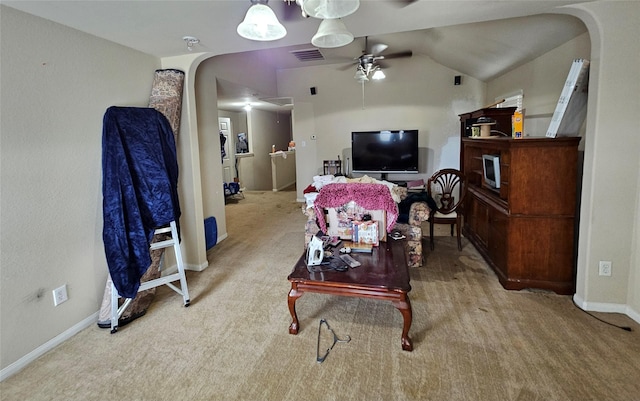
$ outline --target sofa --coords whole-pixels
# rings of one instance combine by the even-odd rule
[[[371,210],[382,209],[387,211],[387,232],[398,231],[406,237],[407,261],[409,267],[419,267],[423,265],[422,228],[422,223],[428,221],[431,208],[425,197],[426,193],[418,196],[409,192],[407,188],[375,180],[363,180],[355,182],[365,182],[371,184],[380,184],[388,188],[389,199],[393,199],[394,205],[390,205],[383,194],[385,190],[368,200],[351,199],[361,206]],[[344,185],[340,188],[333,186],[333,192],[341,193],[340,200],[333,198],[333,194],[327,194],[328,190],[319,189],[316,193],[309,191],[306,204],[301,209],[307,217],[305,225],[305,247],[307,246],[311,238],[320,231],[326,232],[326,222],[323,215],[319,220],[318,214],[324,210],[324,206],[328,204],[326,199],[330,197],[335,204],[343,201],[348,198],[343,192],[353,189],[357,186]],[[355,183],[351,180],[347,181],[343,179],[337,184],[344,184]],[[316,202],[319,196],[322,204],[319,208]],[[323,186],[335,183],[336,182],[325,182]],[[394,206],[396,211],[391,210]]]

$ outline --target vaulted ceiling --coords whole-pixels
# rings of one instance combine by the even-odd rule
[[[301,63],[290,51],[313,48],[310,42],[321,20],[310,18],[303,18],[294,0],[271,0],[268,4],[275,12],[288,31],[286,38],[271,42],[250,41],[237,35],[236,28],[252,3],[248,0],[174,1],[3,1],[3,4],[158,57],[178,56],[189,52],[182,38],[187,35],[199,38],[201,42],[194,47],[193,52],[206,52],[217,55],[253,51],[267,50],[265,60],[277,68],[292,68],[318,64],[343,63],[362,53],[365,35],[373,42],[381,42],[389,45],[388,52],[407,50],[426,55],[445,66],[484,81],[489,80],[523,64],[585,32],[586,28],[579,20],[563,13],[563,6],[586,2],[573,0],[507,0],[499,1],[469,0],[362,0],[359,9],[353,14],[342,19],[357,39],[349,45],[333,49],[319,49],[325,60]],[[228,97],[234,96],[230,85]]]

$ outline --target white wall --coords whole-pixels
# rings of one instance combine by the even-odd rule
[[[363,109],[362,88],[354,79],[354,71],[338,71],[335,66],[320,66],[282,70],[278,71],[279,96],[290,96],[294,98],[294,138],[296,142],[298,199],[302,198],[301,190],[311,183],[314,175],[322,173],[322,161],[335,159],[339,154],[343,160],[350,156],[351,131],[391,129],[418,129],[421,155],[420,173],[417,177],[427,179],[434,171],[446,167],[459,167],[459,114],[483,107],[485,95],[485,85],[476,79],[465,76],[462,85],[454,86],[454,76],[460,73],[440,65],[424,55],[414,54],[412,58],[390,60],[386,79],[381,81],[371,81],[365,84],[365,97]],[[389,179],[416,179],[411,175],[390,175]],[[310,95],[309,87],[317,87],[317,95]]]
[[[252,62],[238,55],[230,55],[210,57],[196,64],[197,68],[192,77],[194,84],[193,88],[195,103],[191,110],[196,116],[197,122],[190,127],[190,135],[197,137],[198,146],[199,180],[195,189],[202,193],[194,199],[194,207],[203,209],[203,217],[210,216],[216,216],[218,228],[218,239],[227,237],[226,220],[224,210],[223,180],[220,157],[220,147],[218,123],[217,86],[215,80],[219,78],[236,83],[241,83],[262,93],[277,94],[276,87],[275,71],[257,60]],[[196,242],[204,244],[204,222],[198,220],[194,222],[199,228],[193,232],[198,237]],[[245,162],[241,158],[240,163]]]
[[[278,191],[283,190],[295,184],[295,178],[296,172],[295,168],[296,162],[296,156],[295,151],[285,151],[281,153],[279,152],[271,155],[272,191]]]
[[[108,271],[104,254],[102,237],[101,144],[103,114],[110,105],[147,107],[154,71],[161,66],[158,59],[52,22],[0,5],[2,75],[1,80],[1,167],[0,296],[0,356],[3,369],[50,340],[82,322],[95,323],[95,315],[100,305]],[[69,300],[57,307],[53,306],[52,289],[67,283]]]
[[[199,271],[207,267],[206,248],[203,222],[205,217],[203,201],[202,180],[202,168],[200,158],[200,143],[197,114],[197,102],[195,90],[195,72],[200,62],[211,56],[201,53],[189,53],[184,55],[172,57],[162,59],[162,68],[171,68],[185,71],[185,79],[182,104],[182,112],[180,134],[177,139],[177,148],[178,162],[180,169],[178,188],[182,212],[180,220],[181,226],[181,244],[183,260],[187,269]],[[168,267],[175,263],[172,253],[166,253]],[[218,234],[218,240],[223,239],[227,234]]]
[[[253,109],[247,113],[249,135],[251,139],[253,156],[250,164],[244,162],[249,162],[249,158],[240,158],[241,177],[243,180],[245,176],[251,177],[246,180],[245,185],[248,190],[272,190],[271,156],[270,156],[272,145],[276,145],[277,150],[286,150],[287,145],[291,138],[291,129],[290,116],[269,111]]]
[[[630,257],[632,265],[629,276],[628,285],[629,296],[628,297],[627,304],[630,310],[637,315],[635,321],[640,321],[640,318],[637,317],[640,312],[640,226],[637,222],[640,219],[636,218],[636,224],[634,226],[633,234],[631,244],[631,253]],[[640,190],[636,190],[636,195],[635,208],[631,211],[636,217],[640,215]],[[639,173],[636,188],[640,189],[640,175]],[[639,158],[637,168],[640,172],[640,160]]]
[[[539,136],[544,137],[573,60],[578,58],[591,59],[591,44],[588,32],[558,47],[528,63],[507,73],[487,84],[487,102],[490,103],[498,97],[522,89],[524,94],[523,101],[523,107],[525,111],[525,136]],[[584,140],[579,147],[584,149]]]
[[[224,196],[222,166],[220,154],[219,121],[219,116],[217,108],[217,85],[213,70],[201,67],[208,61],[205,60],[197,70],[195,87],[196,91],[198,131],[197,129],[199,166],[201,178],[200,183],[202,190],[201,206],[203,210],[203,219],[212,216],[216,218],[217,230],[220,239],[225,238],[227,232],[224,214]],[[204,235],[204,228],[197,233]],[[203,221],[195,223],[203,226]]]
[[[580,225],[576,301],[585,309],[622,312],[640,321],[640,290],[638,274],[640,263],[637,247],[637,237],[640,214],[637,199],[640,189],[638,185],[640,173],[637,160],[640,153],[640,138],[637,134],[637,115],[640,108],[640,80],[637,75],[640,62],[640,3],[633,1],[609,2],[605,0],[577,5],[567,8],[567,12],[581,18],[588,27],[592,42],[590,80],[585,142],[584,168]],[[598,275],[598,264],[600,260],[612,261],[612,277],[602,277]]]
[[[292,119],[293,139],[296,145],[296,196],[298,202],[304,202],[303,190],[310,184],[310,178],[317,174],[317,156],[316,141],[310,139],[310,135],[316,132],[313,110],[313,104],[306,101],[298,100],[294,104],[294,108],[292,112]],[[279,73],[279,79],[281,78]]]

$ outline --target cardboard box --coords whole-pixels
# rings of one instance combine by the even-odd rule
[[[339,207],[333,208],[327,208],[327,235],[332,236],[337,236],[344,240],[351,240],[353,235],[353,222],[363,221],[364,215],[370,215],[372,221],[378,222],[378,241],[386,241],[386,212],[383,210],[367,210],[359,206],[353,200]]]
[[[515,111],[512,117],[512,138],[516,139],[520,139],[523,138],[523,116],[522,112]]]
[[[369,245],[378,246],[379,244],[379,230],[378,221],[370,221],[353,222],[353,227],[352,242]]]

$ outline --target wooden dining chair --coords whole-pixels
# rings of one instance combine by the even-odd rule
[[[466,179],[463,173],[456,169],[444,169],[436,172],[428,179],[427,186],[428,193],[435,201],[438,208],[430,213],[429,221],[431,250],[434,250],[434,224],[449,224],[451,227],[451,236],[453,236],[453,229],[455,224],[458,244],[458,249],[462,250],[461,239],[461,230],[463,202],[466,194]]]

